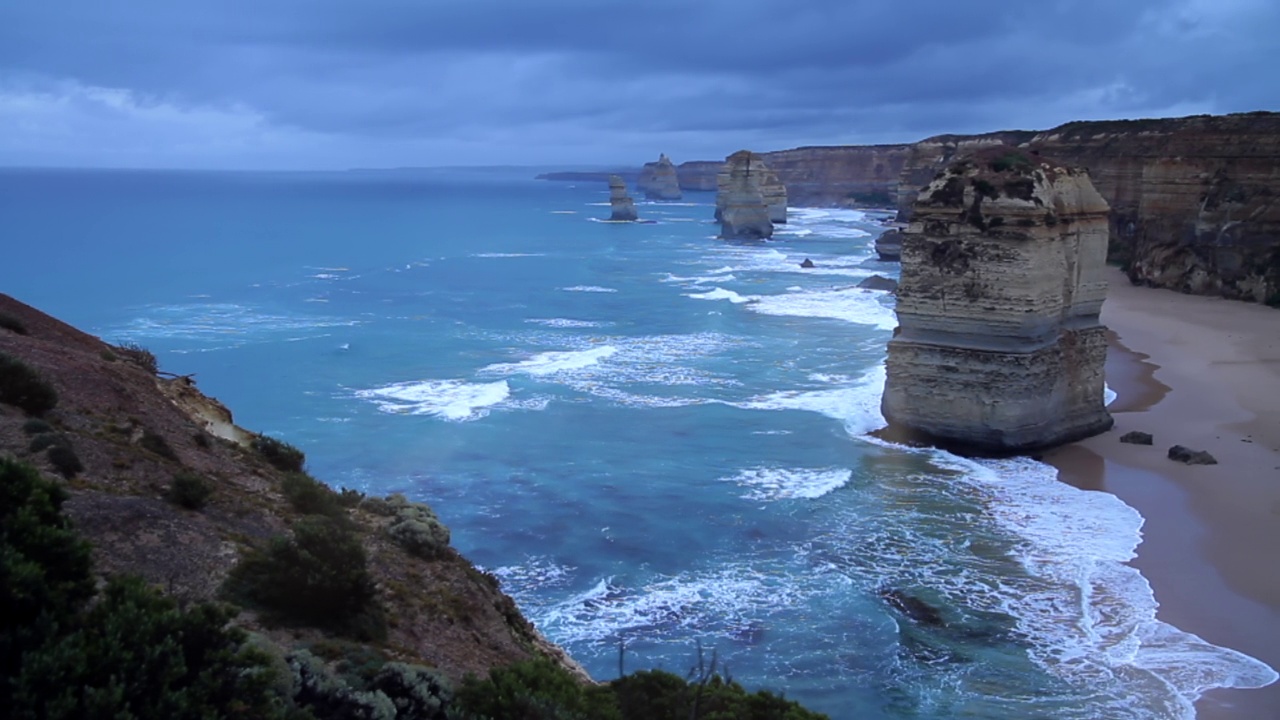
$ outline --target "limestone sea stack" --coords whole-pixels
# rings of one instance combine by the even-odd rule
[[[631,197],[627,195],[627,190],[625,182],[621,176],[611,175],[609,179],[611,214],[610,221],[634,221],[638,219],[638,215]]]
[[[730,193],[725,193],[735,172],[742,172],[759,191],[765,203],[770,222],[774,224],[785,224],[788,200],[786,186],[779,180],[777,175],[764,162],[762,155],[745,150],[729,155],[717,176],[717,203],[715,217],[719,221]]]
[[[646,199],[663,201],[678,200],[682,198],[682,193],[676,167],[665,154],[661,154],[657,162],[646,163],[641,171],[637,185],[639,190],[643,192]]]
[[[769,239],[774,232],[768,205],[760,185],[764,171],[763,163],[757,154],[743,150],[729,156],[718,178],[716,218],[721,224],[721,237],[728,239]]]
[[[898,326],[888,347],[887,380],[881,408],[893,434],[974,452],[1000,454],[1045,448],[1109,430],[1113,422],[1104,405],[1105,328],[1098,321],[1107,286],[1103,276],[1108,234],[1108,206],[1084,172],[1008,146],[994,146],[952,163],[919,193],[903,241],[897,303]]]

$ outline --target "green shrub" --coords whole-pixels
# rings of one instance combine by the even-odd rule
[[[57,405],[58,395],[51,385],[41,378],[37,372],[21,361],[7,354],[0,353],[0,403],[17,406],[30,415],[39,416],[52,409]]]
[[[212,605],[199,605],[185,611],[136,579],[112,578],[98,602],[89,603],[95,594],[89,545],[77,537],[60,510],[68,495],[29,466],[0,459],[0,707],[11,718],[194,718],[231,717],[284,719],[268,689],[271,677],[264,655],[248,648],[242,631],[225,628],[232,614]]]
[[[437,557],[450,542],[450,531],[438,518],[428,505],[410,502],[402,495],[392,495],[387,500],[395,512],[395,518],[387,529],[389,537],[399,545],[415,555],[427,559]]]
[[[99,354],[102,359],[107,362],[115,362],[118,358],[115,352],[109,349],[104,348]]]
[[[453,698],[452,686],[446,678],[425,667],[397,662],[384,664],[367,686],[370,691],[380,692],[391,700],[395,707],[397,720],[447,720],[450,716],[448,712]]]
[[[360,639],[376,639],[385,635],[385,621],[367,565],[367,557],[360,540],[341,523],[322,516],[310,516],[296,523],[291,537],[276,537],[264,550],[252,551],[232,570],[226,590],[232,597],[264,609],[273,621],[319,627]]]
[[[153,375],[158,372],[158,362],[156,356],[146,348],[134,342],[125,342],[115,347],[115,351],[127,361],[140,367]]]
[[[525,720],[562,720],[568,718],[579,718],[595,720],[623,720],[614,692],[607,686],[584,685],[562,668],[545,659],[540,658],[514,664],[508,667],[492,669],[485,680],[468,677],[457,692],[457,704],[460,711],[473,717],[502,718],[519,718]]]
[[[31,435],[35,435],[54,432],[54,428],[48,423],[43,420],[36,418],[32,418],[25,421],[22,427],[24,434]]]
[[[35,453],[41,452],[57,444],[66,442],[64,438],[58,432],[47,432],[34,436],[28,445],[28,452]]]
[[[156,454],[171,460],[178,460],[177,455],[164,437],[149,430],[144,429],[139,441],[139,445],[145,449]]]
[[[68,441],[50,446],[47,455],[50,462],[63,477],[71,478],[85,469],[82,462]]]
[[[284,475],[282,482],[282,492],[294,509],[306,515],[319,515],[335,518],[345,517],[344,505],[338,493],[327,485],[303,472],[289,472]]]
[[[27,335],[28,332],[24,324],[16,318],[8,314],[0,313],[0,328],[9,330],[20,335]]]
[[[1029,171],[1032,166],[1030,159],[1025,155],[1020,152],[1014,151],[1010,151],[992,161],[989,165],[990,169],[997,172],[1020,171]]]
[[[204,507],[213,492],[213,487],[207,480],[200,476],[189,472],[181,472],[174,475],[173,480],[166,494],[168,500],[187,509],[198,510]]]
[[[302,472],[305,461],[305,455],[302,451],[286,442],[264,435],[259,434],[255,436],[251,442],[252,448],[257,452],[270,464],[280,470],[288,472]]]

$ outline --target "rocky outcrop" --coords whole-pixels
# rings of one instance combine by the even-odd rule
[[[625,181],[619,175],[612,175],[609,179],[611,215],[610,220],[615,221],[636,221],[638,217],[632,198],[628,196]]]
[[[880,291],[895,292],[898,286],[898,282],[892,278],[888,278],[878,275],[874,275],[864,279],[857,284],[857,288]]]
[[[1280,155],[1280,113],[1249,113],[1232,115],[1149,120],[1074,122],[1043,132],[1016,132],[964,137],[946,136],[916,143],[901,176],[900,219],[909,219],[914,194],[956,154],[986,144],[1005,141],[1088,170],[1096,188],[1110,204],[1108,258],[1124,267],[1132,282],[1184,291],[1280,305]]]
[[[874,244],[874,248],[880,260],[896,262],[900,260],[902,245],[902,235],[901,231],[894,229],[886,231],[876,238]]]
[[[913,146],[907,145],[878,145],[874,146],[849,146],[807,147],[764,153],[764,161],[776,174],[785,187],[789,201],[793,206],[852,207],[896,207],[899,177]]]
[[[728,156],[718,179],[716,218],[722,224],[720,237],[732,239],[768,239],[773,233],[770,208],[762,185],[772,188],[776,178],[769,175],[758,155],[745,149]]]
[[[654,200],[678,200],[682,198],[681,190],[676,168],[665,154],[661,154],[659,160],[655,162],[646,163],[641,171],[637,186],[647,199]]]
[[[1113,423],[1104,406],[1103,369],[1107,346],[1099,316],[1106,290],[1104,275],[1108,207],[1085,173],[1006,146],[994,146],[952,164],[920,192],[903,239],[901,276],[896,311],[900,323],[889,346],[882,412],[890,424],[890,433],[976,452],[1009,453],[1051,446],[1107,430]]]
[[[761,155],[746,150],[742,150],[728,157],[717,177],[717,190],[716,220],[721,220],[725,204],[733,191],[725,192],[735,183],[744,179],[752,184],[759,192],[766,206],[768,218],[772,224],[784,224],[786,220],[786,212],[788,204],[787,190],[776,174],[765,164]],[[737,180],[733,179],[734,172],[740,172],[742,177]]]

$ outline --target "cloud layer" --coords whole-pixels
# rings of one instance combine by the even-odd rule
[[[1280,109],[1280,4],[1270,0],[1051,0],[1033,3],[884,0],[651,0],[643,4],[587,0],[373,0],[363,3],[335,0],[55,0],[0,6],[0,164],[244,168],[326,168],[477,164],[635,163],[665,150],[677,160],[718,158],[741,147],[768,150],[806,144],[906,142],[937,133],[1049,127],[1070,120]]]

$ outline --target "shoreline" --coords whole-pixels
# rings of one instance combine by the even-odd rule
[[[1109,408],[1116,422],[1112,431],[1048,451],[1042,459],[1058,469],[1059,479],[1082,489],[1110,492],[1137,510],[1145,520],[1136,558],[1131,562],[1151,584],[1158,604],[1157,618],[1217,646],[1239,651],[1280,670],[1280,567],[1271,554],[1280,548],[1280,311],[1260,305],[1134,286],[1118,269],[1108,269],[1109,289],[1101,320],[1110,328],[1106,378],[1117,396]],[[1280,716],[1280,682],[1261,689],[1210,689],[1196,703],[1197,717],[1206,720],[1241,720]],[[1218,465],[1188,466],[1168,459],[1165,452],[1175,443],[1214,454]],[[1134,429],[1154,434],[1154,446],[1121,444],[1118,437]]]

